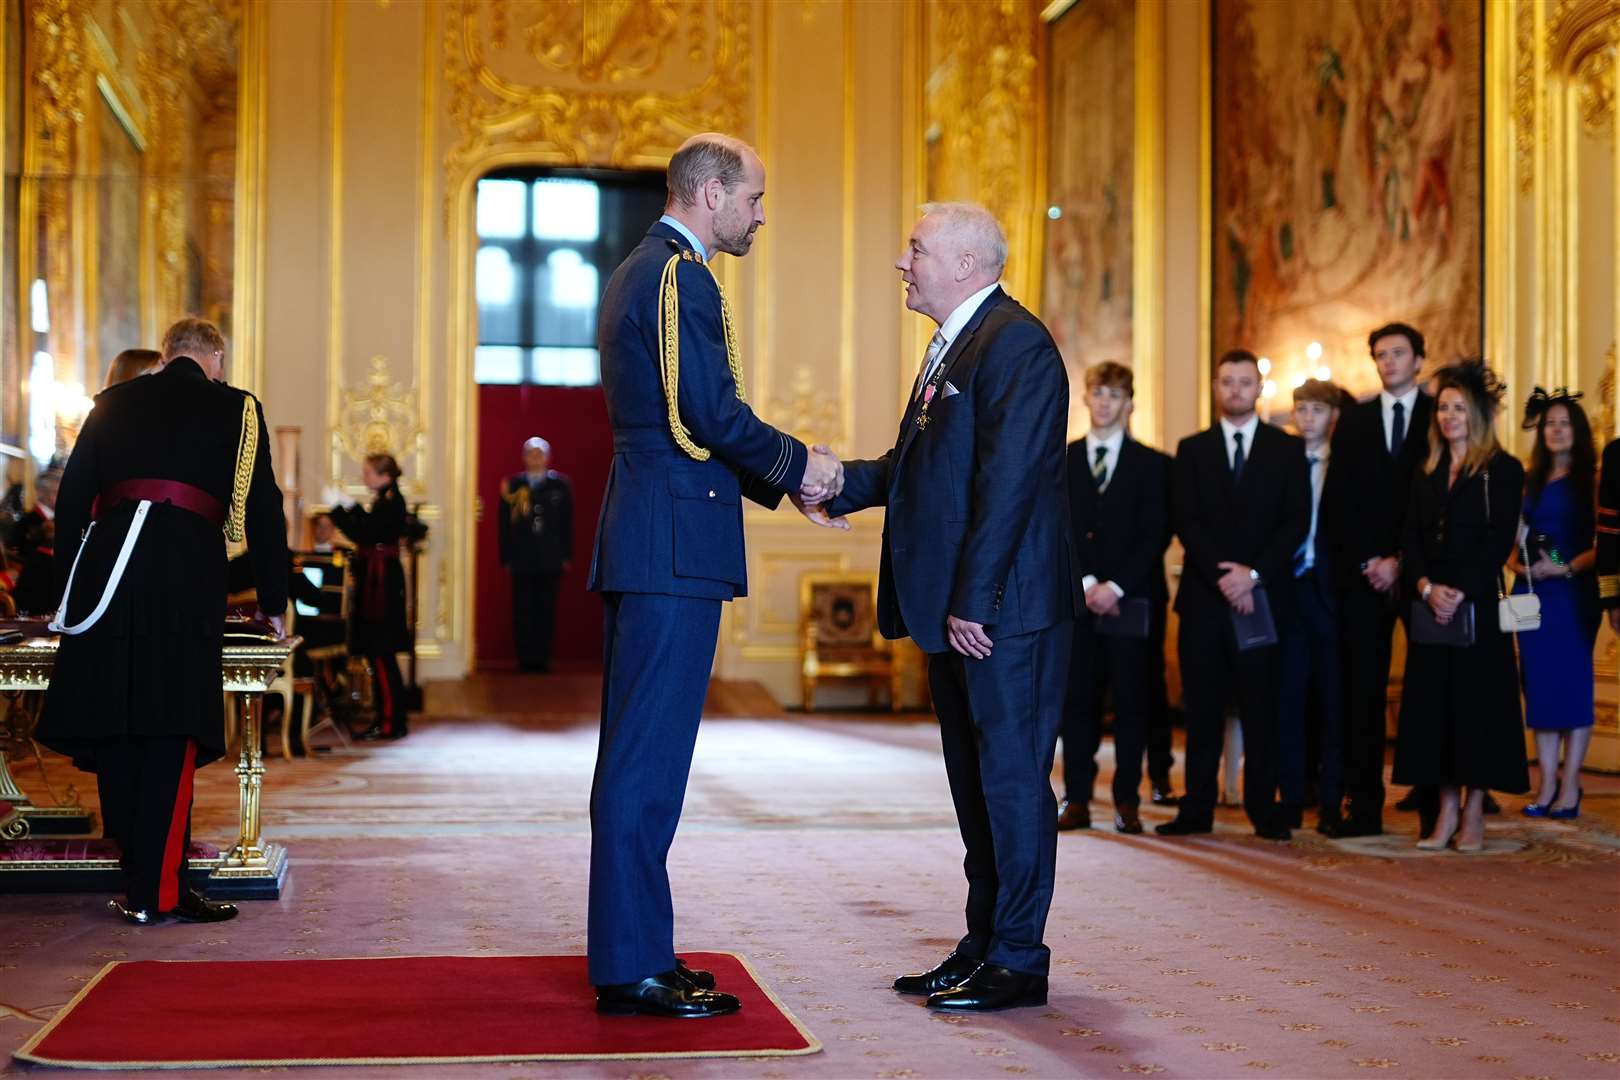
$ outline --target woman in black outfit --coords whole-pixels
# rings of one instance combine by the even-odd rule
[[[407,735],[404,685],[397,654],[410,648],[406,611],[405,577],[400,557],[401,539],[407,524],[407,506],[397,484],[402,471],[394,458],[386,453],[367,456],[362,469],[362,481],[377,495],[368,511],[349,497],[329,497],[331,519],[356,546],[352,561],[349,647],[351,654],[365,657],[371,666],[376,717],[374,723],[357,737],[364,740],[397,739]]]
[[[1521,464],[1498,445],[1491,423],[1505,388],[1481,360],[1450,365],[1435,374],[1436,405],[1429,435],[1430,454],[1422,475],[1414,478],[1405,528],[1402,573],[1411,593],[1430,609],[1437,623],[1448,625],[1472,605],[1475,630],[1472,645],[1411,644],[1408,651],[1393,780],[1398,783],[1437,786],[1441,796],[1433,831],[1417,845],[1426,850],[1442,850],[1454,837],[1458,851],[1473,852],[1483,849],[1483,802],[1487,789],[1523,794],[1529,787],[1513,641],[1498,627],[1497,602],[1501,569],[1515,544],[1525,477]]]

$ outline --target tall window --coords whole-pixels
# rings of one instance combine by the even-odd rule
[[[475,357],[475,380],[480,383],[522,383],[575,386],[596,385],[600,380],[596,341],[597,308],[608,277],[661,213],[665,193],[662,173],[527,169],[498,171],[478,181],[476,207],[479,248],[474,273],[479,316],[479,343]]]

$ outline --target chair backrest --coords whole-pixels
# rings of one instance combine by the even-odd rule
[[[876,618],[876,574],[869,572],[810,572],[802,575],[800,581],[800,607],[804,644],[820,648],[882,646]]]

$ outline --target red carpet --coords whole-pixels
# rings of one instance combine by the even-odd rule
[[[714,971],[721,987],[742,999],[741,1013],[701,1022],[597,1016],[582,956],[416,957],[328,960],[176,962],[140,961],[108,964],[58,1016],[16,1054],[17,1059],[42,1064],[99,1069],[350,1064],[387,1064],[629,1058],[772,1056],[814,1053],[822,1047],[759,981],[742,957],[728,953],[684,954],[693,966]],[[230,1020],[220,1002],[251,1001],[251,1023]]]

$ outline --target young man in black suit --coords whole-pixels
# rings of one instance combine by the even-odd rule
[[[1412,478],[1425,458],[1434,400],[1418,387],[1426,349],[1422,333],[1407,324],[1391,323],[1372,331],[1367,343],[1384,389],[1375,397],[1344,410],[1332,438],[1332,462],[1324,498],[1327,534],[1339,580],[1340,626],[1343,657],[1344,785],[1349,804],[1348,817],[1340,821],[1324,800],[1320,831],[1332,837],[1376,835],[1382,832],[1387,694],[1394,624],[1404,604],[1400,583],[1400,539]]]
[[[1150,655],[1149,612],[1164,585],[1163,554],[1169,538],[1168,482],[1170,458],[1129,438],[1125,427],[1132,408],[1134,387],[1132,369],[1109,360],[1089,367],[1084,376],[1091,424],[1089,434],[1068,447],[1069,507],[1087,609],[1077,620],[1062,735],[1066,797],[1059,809],[1058,830],[1090,828],[1089,799],[1097,771],[1095,755],[1100,743],[1105,690],[1113,688],[1115,707],[1114,735],[1116,763],[1113,784],[1116,831],[1133,834],[1143,831],[1138,811],[1147,717],[1151,706],[1150,665],[1156,662]],[[1123,628],[1136,614],[1122,609],[1122,603],[1142,609],[1141,633],[1107,633],[1111,626]]]
[[[1281,638],[1282,660],[1278,786],[1288,824],[1298,828],[1313,771],[1319,810],[1318,831],[1325,831],[1339,820],[1343,789],[1343,742],[1338,613],[1339,586],[1333,570],[1332,552],[1323,527],[1322,496],[1331,465],[1329,440],[1344,394],[1333,382],[1310,379],[1293,392],[1293,424],[1304,442],[1311,487],[1310,531],[1293,557],[1292,581],[1294,624]],[[1312,742],[1319,749],[1314,759],[1307,749]]]
[[[1277,628],[1289,623],[1291,560],[1309,530],[1310,487],[1302,441],[1260,421],[1254,410],[1263,385],[1255,355],[1242,349],[1222,355],[1215,372],[1215,393],[1220,419],[1213,427],[1181,440],[1173,466],[1172,518],[1186,554],[1175,606],[1181,620],[1178,640],[1188,737],[1186,790],[1175,819],[1156,827],[1161,836],[1211,832],[1226,704],[1236,694],[1243,728],[1245,808],[1258,836],[1286,841],[1291,833],[1275,800],[1279,649],[1275,643],[1240,648],[1235,620],[1253,618],[1268,605]]]

